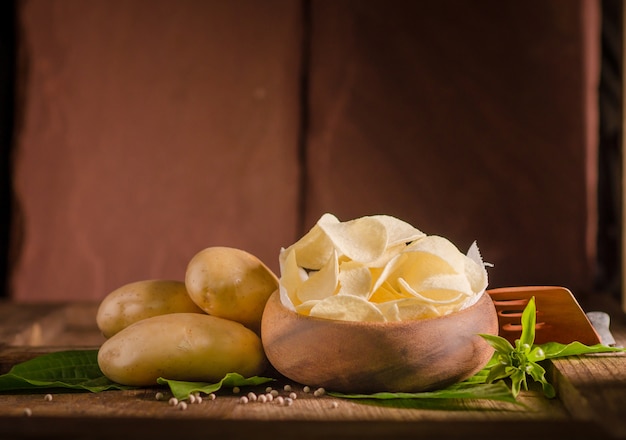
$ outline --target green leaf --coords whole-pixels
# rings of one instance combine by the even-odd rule
[[[488,373],[485,379],[485,383],[491,383],[499,379],[505,378],[510,375],[509,368],[507,364],[499,363],[491,368]]]
[[[245,378],[241,375],[237,373],[228,373],[223,379],[216,383],[198,382],[181,381],[162,378],[157,378],[157,384],[168,385],[173,396],[181,400],[188,399],[191,393],[201,392],[207,394],[213,393],[224,387],[229,387],[256,386],[276,380],[272,378],[256,376]]]
[[[519,345],[520,347],[525,345],[532,346],[534,342],[535,338],[536,314],[535,297],[533,296],[529,301],[523,311],[521,319],[522,330],[519,341]]]
[[[542,386],[543,391],[545,396],[549,398],[555,397],[556,393],[554,387],[549,383],[545,377],[545,373],[546,373],[545,369],[538,364],[533,363],[531,368],[529,372],[534,381],[539,382]]]
[[[514,397],[518,396],[522,388],[526,390],[528,389],[527,386],[526,377],[525,373],[521,370],[516,370],[510,375],[511,383],[511,390]]]
[[[568,344],[564,344],[553,342],[546,343],[537,345],[543,350],[546,359],[551,359],[575,355],[616,352],[626,352],[626,348],[613,347],[601,344],[597,344],[589,346],[576,341]]]
[[[336,392],[326,392],[330,396],[348,399],[369,399],[382,400],[405,399],[487,399],[507,402],[512,403],[517,403],[508,386],[502,382],[498,382],[493,384],[474,384],[462,382],[442,389],[431,391],[414,393],[394,392],[382,392],[370,394],[347,394]]]
[[[135,388],[118,384],[107,379],[98,366],[97,357],[98,350],[68,350],[44,354],[16,365],[7,373],[0,376],[0,391],[27,390],[40,390],[61,388],[94,392],[98,392],[111,389],[130,389]]]
[[[488,334],[478,334],[483,338],[498,352],[507,354],[514,350],[514,348],[508,340],[500,336]]]

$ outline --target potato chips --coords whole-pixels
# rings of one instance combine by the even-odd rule
[[[299,241],[280,251],[280,298],[285,306],[303,315],[336,320],[381,322],[423,319],[446,315],[463,309],[475,303],[485,291],[488,281],[486,270],[475,241],[465,255],[445,237],[426,234],[400,219],[387,215],[371,215],[343,222],[327,212]]]

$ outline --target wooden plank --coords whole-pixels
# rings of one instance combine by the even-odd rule
[[[552,361],[553,366],[551,373],[561,401],[573,417],[580,420],[593,420],[603,425],[613,435],[617,437],[626,437],[626,423],[624,407],[626,400],[626,353],[602,354],[581,357],[574,357]],[[626,329],[623,316],[614,314],[612,333],[616,341],[617,346],[626,346]]]
[[[124,283],[151,278],[183,279],[187,262],[202,248],[217,244],[245,248],[277,270],[279,248],[294,241],[297,233],[298,197],[299,84],[301,28],[300,2],[287,0],[185,1],[180,2],[128,0],[112,8],[108,0],[81,1],[38,0],[19,3],[20,53],[25,54],[28,71],[19,77],[23,112],[15,147],[14,188],[21,215],[19,261],[12,262],[11,298],[21,301],[97,300]]]
[[[274,387],[281,391],[286,383],[293,387],[298,396],[293,405],[288,407],[271,404],[250,403],[246,405],[238,404],[239,395],[232,394],[231,390],[224,390],[215,401],[205,399],[202,405],[190,405],[187,411],[180,411],[155,398],[155,392],[166,388],[149,388],[132,391],[110,391],[97,394],[54,392],[53,402],[44,401],[42,393],[5,393],[0,400],[0,416],[5,417],[5,422],[21,420],[27,407],[34,416],[28,421],[36,423],[44,418],[57,418],[66,419],[92,417],[116,419],[120,417],[143,419],[182,418],[186,420],[197,418],[208,420],[337,421],[374,420],[383,422],[450,421],[480,421],[490,422],[500,420],[562,421],[571,419],[559,401],[549,401],[530,391],[522,397],[525,407],[490,401],[464,401],[413,408],[371,405],[328,397],[318,398],[309,393],[304,393],[301,385],[293,383],[279,375],[271,375],[278,379]],[[67,345],[9,346],[0,347],[0,372],[6,372],[11,366],[44,353],[75,348],[97,348],[98,344],[82,345],[75,343],[81,340],[75,336],[95,326],[96,304],[70,304],[52,311],[44,308],[33,307],[29,315],[30,323],[44,323],[50,320],[51,315],[62,319],[65,323],[52,339],[57,342],[70,341],[75,342]],[[13,310],[23,310],[26,306],[4,303],[0,309],[5,314],[11,314]],[[83,326],[64,318],[80,314]],[[264,390],[263,386],[252,390],[258,394]]]
[[[12,345],[26,345],[30,346],[39,344],[41,340],[41,325],[47,316],[56,314],[59,310],[63,310],[63,305],[57,304],[27,304],[22,305],[4,302],[0,304],[0,343]],[[62,322],[48,321],[51,328],[49,330],[57,333],[63,326]]]
[[[169,393],[167,389],[158,387],[127,391],[109,391],[98,393],[72,393],[53,390],[51,402],[44,398],[46,391],[38,393],[3,393],[0,399],[0,437],[4,439],[31,434],[72,438],[87,434],[104,437],[131,433],[125,427],[128,420],[134,420],[133,427],[141,426],[144,433],[154,438],[166,438],[165,432],[172,433],[177,423],[185,422],[185,430],[200,424],[213,434],[222,430],[230,438],[241,438],[255,431],[255,438],[270,438],[287,428],[319,438],[330,431],[337,438],[355,434],[360,438],[386,438],[391,433],[410,437],[419,433],[451,434],[458,429],[469,429],[473,432],[496,429],[492,425],[521,423],[527,427],[532,424],[554,428],[567,422],[569,427],[577,425],[558,400],[548,400],[534,392],[523,393],[520,400],[525,406],[519,406],[489,401],[468,401],[450,402],[413,408],[371,405],[328,396],[316,397],[310,392],[305,393],[300,385],[276,375],[279,380],[271,385],[285,396],[284,385],[289,383],[298,397],[291,406],[256,402],[245,404],[238,403],[240,396],[227,389],[220,392],[215,400],[204,398],[201,404],[191,404],[183,411],[168,404]],[[47,347],[28,348],[12,347],[0,351],[0,360],[8,357],[16,362],[50,351]],[[157,391],[164,391],[166,400],[157,401],[155,397]],[[264,393],[266,385],[244,390]],[[585,422],[582,431],[591,432],[593,423]]]
[[[0,303],[0,345],[23,346],[35,347],[42,346],[54,347],[59,346],[98,346],[105,340],[96,326],[96,316],[98,303],[46,303],[24,304],[4,301]]]
[[[145,388],[127,391],[107,391],[99,393],[69,393],[60,391],[52,392],[52,401],[45,401],[44,396],[48,393],[5,393],[0,400],[0,415],[22,417],[26,408],[30,409],[33,415],[40,416],[73,418],[78,416],[85,417],[108,417],[201,418],[209,420],[229,419],[244,420],[272,420],[276,421],[299,420],[321,421],[325,420],[348,421],[352,420],[409,421],[458,421],[469,420],[486,422],[502,420],[553,421],[573,420],[558,401],[540,398],[535,392],[526,392],[521,398],[526,407],[491,401],[479,400],[439,403],[425,403],[412,408],[398,406],[394,408],[393,403],[368,404],[329,396],[315,397],[312,392],[304,393],[300,385],[291,383],[297,396],[292,405],[281,405],[275,402],[251,402],[244,404],[238,402],[242,394],[235,394],[229,389],[221,391],[215,400],[204,398],[201,404],[189,404],[184,411],[168,404],[169,392],[164,388]],[[259,387],[246,388],[245,392],[264,393],[266,385]],[[166,400],[157,402],[155,395],[157,391],[165,392]],[[284,398],[290,394],[277,387]],[[276,385],[287,381],[280,380]]]
[[[548,401],[529,392],[521,399],[528,407],[505,406],[492,402],[466,402],[455,405],[449,403],[442,407],[410,409],[368,405],[327,396],[315,397],[310,393],[306,394],[296,385],[297,398],[291,406],[282,406],[275,403],[239,403],[239,397],[227,390],[214,400],[204,399],[202,403],[188,405],[185,411],[155,399],[156,388],[133,391],[109,391],[96,394],[84,393],[54,393],[51,401],[44,400],[44,394],[4,394],[0,400],[0,435],[4,440],[8,434],[47,433],[66,438],[81,435],[128,434],[125,421],[133,420],[133,426],[141,426],[145,434],[162,438],[163,431],[170,432],[176,424],[188,433],[195,426],[204,425],[203,431],[213,435],[223,429],[232,437],[240,438],[256,430],[255,438],[269,438],[289,427],[289,431],[318,438],[328,433],[341,438],[350,434],[356,438],[389,438],[390,433],[411,437],[420,434],[453,434],[466,429],[468,434],[483,432],[494,433],[506,426],[523,426],[530,430],[532,426],[548,427],[548,432],[558,427],[583,427],[582,432],[595,432],[593,423],[573,421],[557,401]],[[27,407],[31,416],[24,415]]]
[[[5,392],[0,397],[0,438],[5,439],[47,435],[74,439],[87,433],[95,439],[130,433],[139,428],[154,438],[166,438],[165,433],[173,434],[183,420],[186,430],[201,426],[213,433],[222,432],[230,438],[242,438],[257,429],[256,438],[267,438],[282,434],[287,427],[315,438],[331,433],[339,438],[357,435],[361,438],[381,438],[392,433],[400,438],[422,435],[436,435],[446,439],[461,430],[469,434],[488,435],[507,428],[507,438],[514,438],[522,432],[565,433],[571,438],[614,436],[623,436],[624,425],[619,416],[626,390],[622,384],[626,383],[626,356],[593,356],[555,362],[553,372],[559,393],[559,399],[547,399],[537,390],[522,392],[519,400],[524,406],[481,400],[450,402],[407,408],[382,404],[374,405],[326,396],[320,398],[303,392],[302,386],[277,375],[272,387],[281,391],[286,383],[293,387],[298,397],[291,406],[255,402],[246,404],[239,404],[240,394],[233,394],[231,390],[223,390],[214,401],[205,398],[201,404],[189,404],[185,412],[155,399],[156,391],[168,392],[167,388],[151,387],[128,391],[108,391],[100,393],[82,393],[54,391],[52,402],[44,399],[45,392],[35,393]],[[66,349],[95,348],[99,345],[79,345],[76,335],[95,325],[96,304],[69,304],[54,310],[34,306],[22,316],[30,316],[32,323],[51,316],[68,317],[62,331],[55,335],[55,341],[74,341],[70,345],[10,346],[0,346],[0,373],[5,372],[13,365],[43,353]],[[16,310],[27,310],[27,306],[3,303],[0,308],[0,315],[9,316]],[[621,321],[617,320],[612,330],[619,343],[626,341]],[[0,323],[0,334],[10,335],[10,331]],[[260,394],[265,386],[249,389]],[[30,418],[25,415],[26,407],[30,412]]]
[[[594,424],[568,421],[555,422],[547,421],[534,422],[505,420],[486,423],[473,421],[458,421],[443,423],[436,421],[411,421],[401,422],[370,420],[348,421],[289,420],[278,423],[272,420],[207,420],[203,418],[140,418],[122,417],[115,419],[96,417],[78,417],[70,420],[52,417],[8,419],[0,415],[0,435],[4,440],[43,439],[63,439],[68,440],[88,438],[95,440],[109,440],[113,438],[144,438],[169,440],[185,436],[208,436],[215,438],[251,440],[256,439],[296,438],[300,440],[317,439],[447,439],[470,438],[495,438],[504,436],[508,440],[527,440],[530,434],[536,438],[556,439],[561,438],[588,440],[601,440],[607,438]]]

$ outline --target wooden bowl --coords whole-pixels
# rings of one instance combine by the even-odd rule
[[[354,322],[324,319],[305,316],[288,309],[281,303],[278,290],[269,298],[262,317],[261,337],[268,360],[277,371],[289,379],[304,385],[323,387],[328,390],[347,393],[400,392],[418,392],[442,388],[469,378],[483,368],[493,355],[494,349],[477,333],[498,334],[498,320],[494,304],[488,294],[483,294],[477,303],[461,311],[442,317],[414,321],[394,322]]]

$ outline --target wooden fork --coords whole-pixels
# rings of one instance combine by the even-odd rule
[[[531,298],[535,297],[536,312],[535,343],[557,342],[565,344],[575,341],[588,345],[601,344],[600,336],[578,303],[571,291],[563,287],[551,286],[525,286],[521,287],[506,287],[487,290],[493,301],[497,312],[499,324],[499,334],[513,344],[521,336],[521,314]]]

